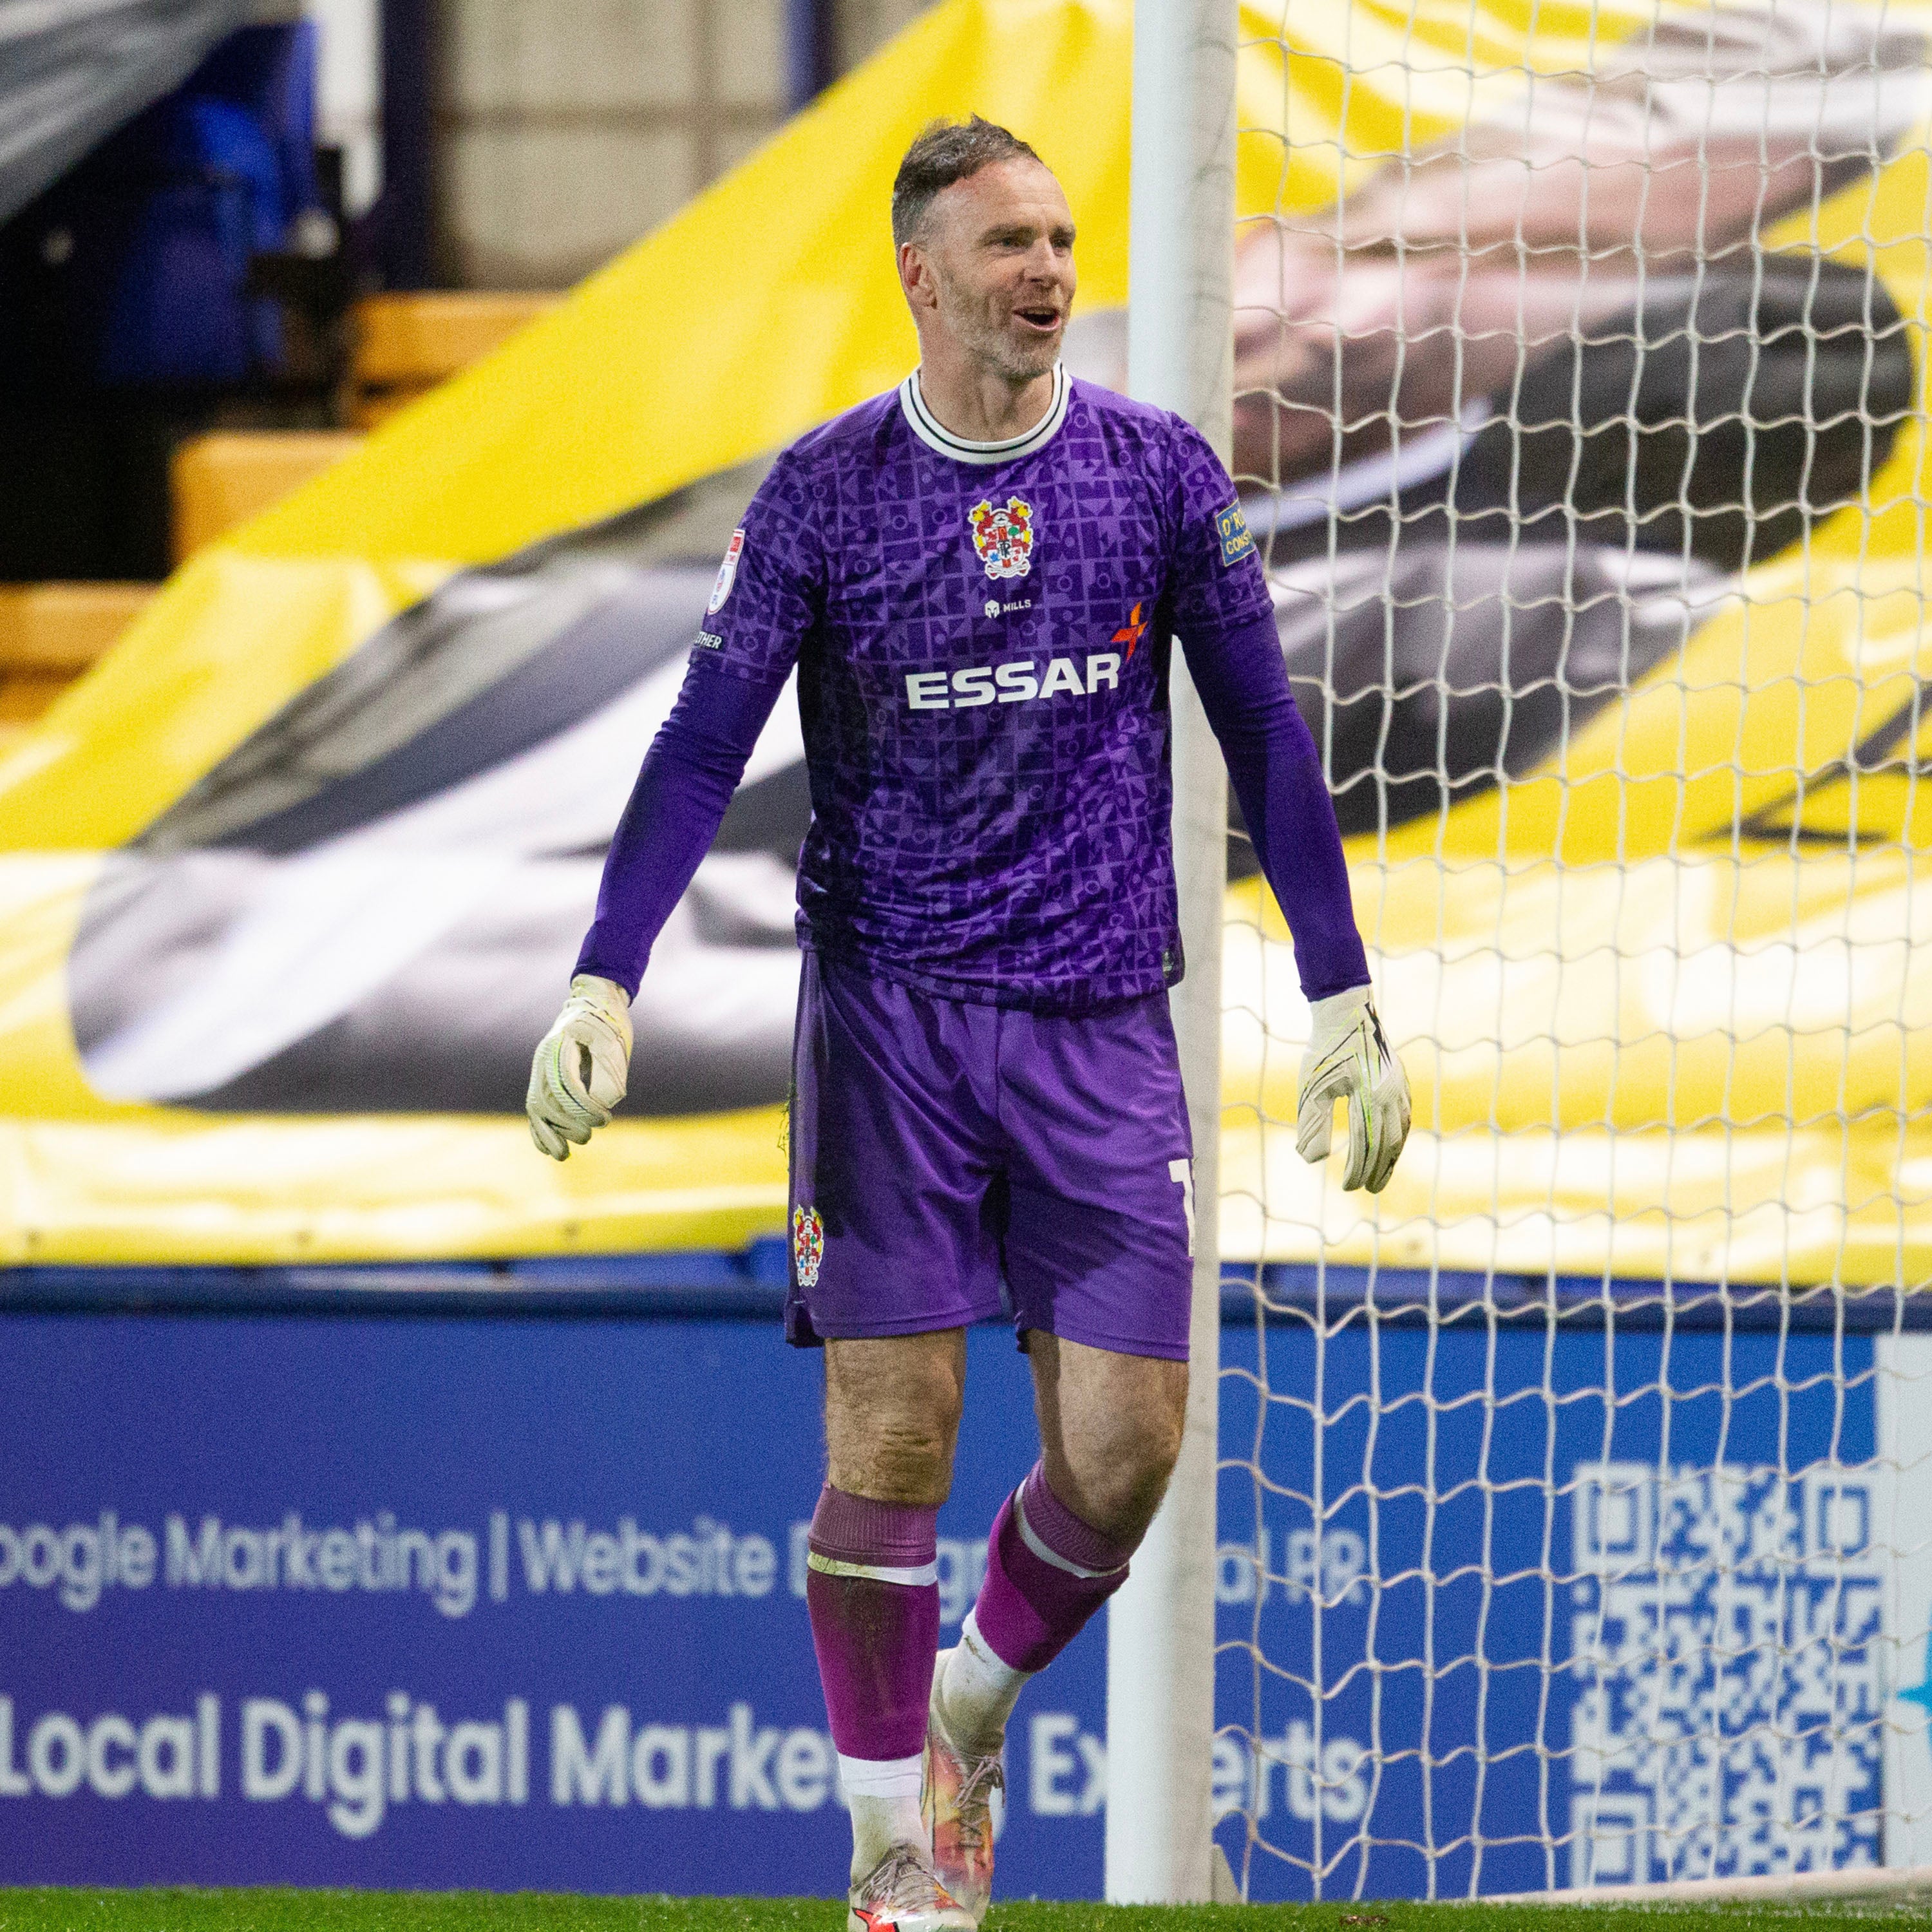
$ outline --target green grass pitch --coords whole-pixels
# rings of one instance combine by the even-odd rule
[[[0,1890],[0,1932],[843,1932],[843,1906],[824,1900],[598,1898],[529,1894],[386,1893],[273,1889],[128,1891],[44,1888]],[[1337,1903],[1303,1906],[1112,1907],[1083,1904],[996,1904],[986,1932],[1636,1932],[1659,1920],[1715,1922],[1741,1931],[1774,1926],[1813,1928],[1932,1922],[1932,1909],[1922,1898],[1915,1901],[1739,1906],[1582,1907]]]

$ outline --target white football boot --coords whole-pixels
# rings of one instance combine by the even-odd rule
[[[891,1846],[868,1876],[853,1887],[849,1894],[848,1932],[975,1932],[978,1921],[956,1901],[939,1879],[924,1848],[908,1842]]]
[[[1004,1749],[976,1755],[955,1744],[944,1724],[940,1694],[948,1653],[941,1652],[935,1671],[929,1714],[921,1802],[922,1814],[932,1844],[934,1868],[940,1881],[977,1928],[986,1913],[992,1894],[995,1837],[1004,1802]]]

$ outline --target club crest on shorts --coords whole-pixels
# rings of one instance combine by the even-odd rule
[[[1002,508],[983,500],[969,511],[968,516],[974,546],[988,577],[997,580],[1016,578],[1030,573],[1035,522],[1033,508],[1023,498],[1010,496]]]
[[[824,1254],[824,1232],[821,1219],[815,1207],[802,1204],[794,1208],[792,1222],[792,1245],[796,1276],[800,1288],[808,1290],[814,1286],[818,1279]]]
[[[733,532],[708,603],[708,613],[715,614],[725,604],[733,587],[736,572],[745,543],[745,531],[741,528]]]

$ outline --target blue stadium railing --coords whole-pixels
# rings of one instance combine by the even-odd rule
[[[257,1266],[28,1265],[0,1268],[0,1312],[301,1312],[775,1319],[781,1308],[786,1282],[786,1244],[772,1237],[742,1250],[478,1261]],[[1273,1264],[1256,1267],[1230,1263],[1222,1269],[1222,1318],[1335,1330],[1367,1320],[1414,1326],[1434,1318],[1454,1330],[1496,1323],[1518,1331],[1555,1321],[1565,1330],[1615,1324],[1621,1329],[1779,1330],[1875,1334],[1932,1328],[1932,1292],[1870,1288],[1676,1282]]]

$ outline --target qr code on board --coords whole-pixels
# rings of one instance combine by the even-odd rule
[[[1882,1566],[1869,1480],[1834,1468],[1787,1477],[1774,1468],[1730,1466],[1672,1472],[1639,1463],[1580,1464],[1575,1471],[1571,1672],[1581,1684],[1571,1714],[1570,1883],[1600,1885],[1790,1872],[1882,1862]]]

